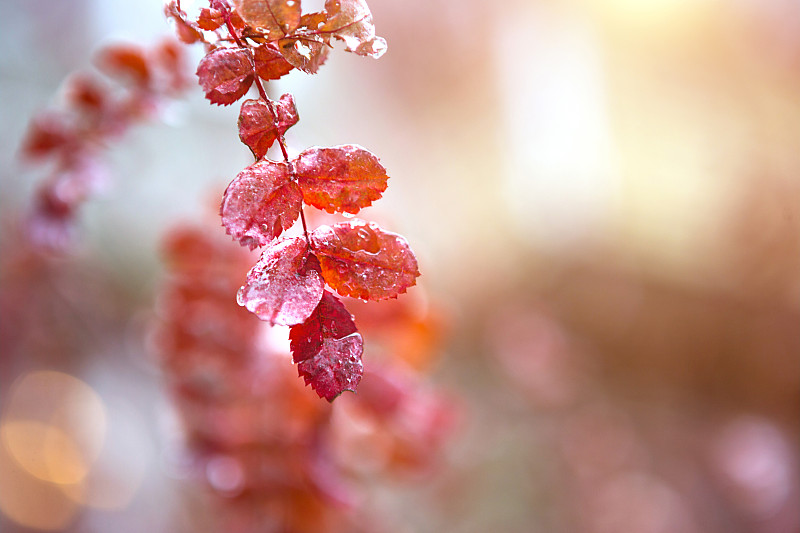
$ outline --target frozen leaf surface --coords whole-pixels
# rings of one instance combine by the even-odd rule
[[[249,51],[242,48],[219,48],[210,52],[200,61],[197,71],[198,78],[208,100],[215,104],[222,105],[230,105],[246,94],[254,79],[254,64]]]
[[[311,235],[312,245],[320,261],[324,277],[327,283],[341,295],[354,297],[364,300],[377,300],[394,298],[416,283],[416,278],[419,274],[417,261],[405,238],[397,234],[385,231],[374,223],[355,220],[329,226],[320,226]]]
[[[386,189],[388,177],[385,169],[374,154],[356,145],[342,145],[329,148],[314,147],[304,151],[297,158],[295,167],[305,202],[316,207],[331,212],[346,212],[354,214],[381,197],[382,192]]]
[[[374,24],[370,10],[364,0],[327,0],[325,4],[327,15],[327,20],[320,30],[344,42],[347,50],[361,55],[378,58],[386,52],[387,46],[385,39],[376,36]]]
[[[243,103],[239,118],[239,134],[241,141],[249,147],[257,160],[265,156],[267,151],[277,138],[298,121],[298,116],[293,97],[289,94],[284,94],[274,106],[278,117],[274,116],[268,104],[262,100],[248,100]]]
[[[317,36],[313,36],[305,38],[291,38],[281,39],[278,43],[279,48],[284,58],[293,66],[307,73],[314,74],[325,61],[327,57],[329,49],[324,39]]]
[[[267,248],[258,262],[248,273],[246,282],[238,292],[237,302],[262,319],[273,325],[295,325],[306,321],[320,302],[324,287],[319,261],[310,251],[304,238],[297,237],[280,241]]]
[[[319,396],[331,401],[345,390],[355,391],[363,373],[363,365],[361,359],[363,351],[363,341],[350,314],[341,302],[331,292],[325,291],[318,305],[311,315],[304,323],[293,326],[290,331],[290,345],[294,361],[298,366],[299,375],[303,377],[307,385],[311,385]]]
[[[233,180],[225,191],[221,208],[222,221],[228,233],[243,245],[252,248],[268,244],[293,224],[299,215],[302,202],[302,195],[296,183],[292,181],[289,165],[265,159],[251,165],[245,169]]]
[[[268,40],[273,41],[295,31],[301,23],[301,0],[234,0],[238,12],[247,23],[265,32]]]

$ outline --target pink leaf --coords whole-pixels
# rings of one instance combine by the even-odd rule
[[[299,215],[302,202],[302,194],[296,183],[291,180],[291,172],[288,164],[264,159],[247,167],[233,180],[225,191],[221,208],[222,221],[228,233],[236,239],[244,246],[248,246],[252,249],[269,243],[294,224]]]
[[[319,261],[310,251],[304,238],[296,237],[277,242],[265,250],[257,264],[249,271],[245,285],[240,288],[237,297],[237,302],[262,319],[274,325],[297,325],[308,319],[322,298],[324,286]]]

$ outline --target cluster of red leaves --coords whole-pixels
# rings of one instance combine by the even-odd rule
[[[61,108],[41,112],[31,121],[21,149],[23,158],[40,163],[52,162],[51,176],[38,188],[35,204],[29,218],[27,228],[32,241],[45,249],[62,250],[71,243],[78,207],[105,182],[106,173],[100,157],[108,144],[118,138],[134,125],[152,117],[164,99],[177,97],[190,85],[186,73],[183,48],[173,40],[165,40],[149,50],[134,44],[115,44],[104,47],[95,57],[95,64],[106,76],[89,72],[76,75],[67,81]]]
[[[192,19],[181,9],[179,0],[170,0],[165,11],[175,23],[179,37],[187,43],[204,42],[208,51],[196,70],[207,99],[216,105],[229,105],[243,98],[254,85],[260,97],[243,101],[238,119],[240,140],[251,149],[256,161],[239,173],[227,187],[221,205],[222,222],[228,234],[248,248],[267,247],[238,292],[238,303],[271,324],[290,326],[291,349],[300,374],[320,396],[332,401],[345,390],[355,390],[362,377],[363,341],[349,312],[334,294],[366,300],[394,299],[414,284],[419,273],[416,259],[405,239],[370,222],[353,220],[308,230],[303,209],[306,204],[330,213],[355,214],[381,197],[387,186],[387,172],[374,154],[357,145],[309,148],[290,160],[284,139],[285,132],[299,121],[293,96],[285,94],[277,102],[269,99],[261,80],[277,79],[296,68],[313,74],[322,64],[334,39],[343,41],[348,52],[377,58],[386,50],[385,40],[376,36],[371,14],[364,0],[326,0],[324,12],[302,13],[301,0],[213,0]],[[283,233],[301,219],[304,237],[282,238]],[[268,150],[277,141],[283,160],[268,159]]]
[[[389,476],[425,472],[435,465],[452,430],[456,412],[452,401],[425,386],[420,373],[403,364],[398,353],[384,351],[381,363],[365,373],[358,395],[348,396],[332,405],[310,398],[285,361],[289,356],[285,342],[276,341],[275,330],[235,304],[230,296],[251,262],[253,253],[204,228],[180,228],[169,235],[165,249],[170,276],[160,297],[160,317],[155,335],[159,360],[184,427],[190,458],[190,474],[200,478],[221,496],[219,517],[228,532],[349,532],[386,530],[385,521],[369,517],[368,498],[376,484],[385,484]],[[389,305],[392,311],[369,316],[366,305],[359,310],[367,326],[364,334],[380,343],[385,318],[391,318],[392,331],[413,330],[423,321],[436,330],[438,324],[418,299],[410,298],[376,305]],[[333,305],[334,310],[322,309],[301,327],[308,329],[338,327],[338,313],[332,297],[323,297],[321,306]],[[419,341],[419,351],[434,353],[435,335]]]

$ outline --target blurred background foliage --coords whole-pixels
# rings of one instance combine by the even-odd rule
[[[290,148],[358,142],[380,156],[393,179],[376,211],[411,242],[419,257],[430,304],[439,314],[443,346],[435,366],[435,381],[461,396],[462,426],[438,468],[422,489],[392,491],[380,501],[404,519],[383,525],[390,531],[515,532],[794,532],[800,529],[798,463],[800,385],[800,4],[795,0],[516,0],[499,4],[474,0],[370,0],[376,27],[389,43],[389,52],[377,62],[336,52],[313,78],[297,73],[270,85],[271,94],[294,93],[301,120],[287,135]],[[43,173],[15,159],[27,122],[34,112],[56,101],[59,86],[71,71],[87,68],[97,45],[117,38],[149,43],[169,30],[158,1],[0,0],[4,20],[0,24],[0,173],[0,280],[0,403],[0,525],[3,531],[194,531],[202,499],[170,471],[177,427],[144,340],[163,272],[157,246],[167,228],[208,211],[230,178],[251,160],[236,136],[236,111],[207,106],[198,90],[169,109],[163,122],[139,128],[107,154],[115,179],[107,192],[83,211],[80,245],[71,256],[40,262],[25,255],[17,223]]]

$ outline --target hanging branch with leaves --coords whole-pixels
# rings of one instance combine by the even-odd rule
[[[386,41],[376,35],[371,13],[364,0],[326,0],[324,11],[303,14],[300,0],[211,0],[195,19],[182,10],[179,0],[171,0],[164,11],[175,23],[178,37],[186,43],[203,42],[208,50],[196,72],[207,99],[216,105],[230,105],[242,99],[254,85],[259,97],[242,102],[238,123],[240,140],[252,151],[256,161],[240,172],[226,188],[221,205],[222,222],[228,234],[248,248],[266,247],[237,294],[238,303],[270,324],[290,326],[291,350],[300,375],[321,396],[331,401],[345,390],[355,391],[363,372],[363,342],[352,316],[335,294],[369,300],[393,299],[414,285],[419,274],[417,261],[405,238],[369,222],[356,219],[309,230],[303,209],[307,205],[331,213],[356,214],[382,196],[389,179],[377,156],[354,143],[330,147],[311,147],[290,159],[283,134],[299,121],[294,99],[289,93],[271,101],[262,82],[277,79],[295,69],[314,74],[324,62],[334,41],[342,41],[347,51],[378,59],[386,50]],[[300,220],[303,237],[281,237]],[[283,160],[268,159],[267,152],[277,141]]]

